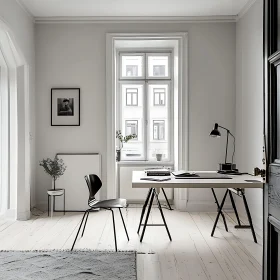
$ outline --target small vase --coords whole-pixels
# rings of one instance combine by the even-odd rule
[[[162,154],[156,154],[156,157],[157,161],[161,161],[162,159]]]
[[[118,163],[121,159],[121,150],[116,150],[116,160]]]

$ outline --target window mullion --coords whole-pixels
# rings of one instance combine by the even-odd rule
[[[144,157],[146,161],[148,158],[147,149],[148,145],[149,133],[148,113],[148,83],[149,82],[145,81],[144,92],[143,97],[144,95],[144,101],[143,106],[144,104],[144,113],[143,111],[145,121],[144,126]]]

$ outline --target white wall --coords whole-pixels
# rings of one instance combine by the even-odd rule
[[[35,106],[35,84],[35,55],[34,32],[34,27],[33,18],[26,13],[23,8],[19,6],[15,0],[0,0],[0,17],[1,21],[5,22],[11,31],[9,35],[10,35],[14,43],[19,49],[22,53],[29,67],[29,86],[30,108],[30,131],[32,140],[31,145],[31,156],[30,154],[31,162],[31,204],[35,206],[35,190],[34,186],[35,178],[35,146],[34,142],[35,130],[35,120],[34,116]]]
[[[237,145],[236,156],[238,167],[241,171],[252,173],[255,166],[263,169],[262,161],[263,155],[262,151],[263,143],[263,55],[263,5],[261,0],[257,0],[245,15],[237,22],[236,33],[236,81],[237,85],[236,92],[236,141]],[[262,228],[262,190],[251,189],[253,190],[245,190],[253,221],[257,227]],[[236,199],[238,208],[242,210],[242,215],[246,218],[246,213],[244,209],[242,199]]]
[[[225,142],[225,138],[218,140],[210,139],[208,135],[215,122],[219,122],[234,132],[235,124],[235,23],[197,23],[189,24],[159,23],[147,24],[143,23],[135,24],[105,24],[95,24],[91,23],[83,24],[56,24],[37,24],[35,33],[36,51],[36,143],[36,163],[44,157],[52,157],[58,152],[98,152],[102,154],[102,179],[106,180],[106,110],[105,87],[105,37],[107,32],[134,32],[188,32],[189,44],[189,126],[189,166],[191,170],[216,170],[218,162],[223,160]],[[50,92],[52,87],[81,87],[81,127],[50,127]],[[46,204],[46,189],[50,188],[50,181],[41,168],[37,166],[36,176],[37,199],[39,204]],[[190,190],[189,197],[190,202],[194,201],[202,204],[213,205],[213,199],[210,192],[206,193],[199,190]],[[106,195],[105,187],[102,194]]]

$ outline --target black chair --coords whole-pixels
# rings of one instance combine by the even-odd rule
[[[98,176],[94,174],[90,174],[85,176],[85,179],[88,186],[89,191],[89,195],[88,204],[90,208],[85,211],[81,222],[75,239],[73,244],[71,250],[72,251],[75,245],[78,236],[82,226],[84,219],[85,219],[84,227],[82,233],[81,237],[84,237],[83,236],[86,226],[89,214],[91,212],[99,208],[109,210],[111,211],[112,215],[114,233],[115,247],[116,252],[117,250],[117,246],[116,233],[115,224],[114,213],[113,208],[118,208],[120,213],[128,241],[129,241],[129,237],[127,231],[124,220],[122,215],[121,208],[125,208],[127,205],[126,199],[114,199],[99,201],[95,199],[95,195],[99,190],[102,186],[102,182]]]

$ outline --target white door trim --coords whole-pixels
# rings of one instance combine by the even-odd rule
[[[5,202],[7,200],[4,211],[8,215],[12,214],[13,218],[24,220],[28,219],[30,216],[30,155],[29,128],[30,119],[29,114],[29,68],[23,55],[17,45],[12,31],[5,22],[0,19],[0,47],[7,70],[7,80],[8,84],[6,89],[9,101],[9,106],[5,108],[5,113],[8,117],[8,123],[6,120],[4,125],[8,125],[9,136],[8,141],[9,148],[5,160],[8,167],[5,171],[7,178],[3,179],[8,191],[5,192]]]

